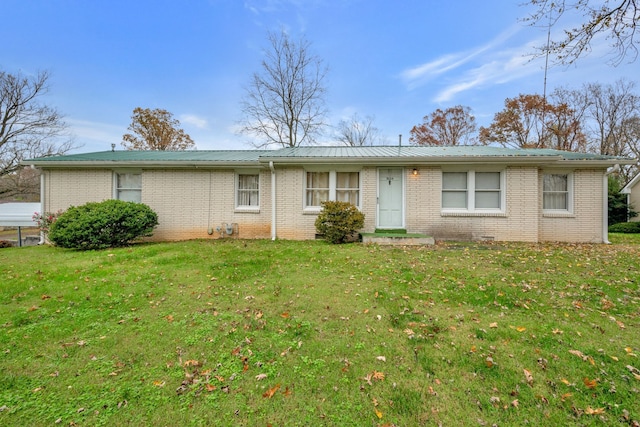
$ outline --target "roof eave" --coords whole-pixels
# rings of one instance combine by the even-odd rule
[[[39,161],[22,162],[26,165],[42,168],[81,168],[92,167],[115,168],[125,168],[129,167],[144,168],[164,168],[168,167],[193,169],[204,168],[223,168],[246,167],[262,167],[263,165],[257,161],[201,161],[197,162],[189,161],[165,161],[161,162],[155,161]]]
[[[502,157],[492,156],[436,156],[432,157],[418,156],[386,157],[279,157],[269,156],[267,157],[260,157],[260,163],[295,164],[364,164],[387,165],[422,164],[467,163],[494,163],[527,164],[554,163],[562,160],[562,156],[506,156]]]

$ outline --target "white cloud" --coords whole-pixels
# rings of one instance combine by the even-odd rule
[[[184,114],[180,115],[180,121],[191,125],[194,126],[199,129],[206,129],[208,128],[208,124],[207,120],[196,115],[190,114]]]
[[[503,44],[518,32],[522,28],[518,25],[514,25],[501,33],[488,43],[471,50],[462,52],[446,54],[429,62],[423,64],[403,71],[400,76],[405,82],[410,90],[423,85],[434,78],[448,72],[455,70],[488,52],[487,56],[491,56],[491,52],[494,48]]]

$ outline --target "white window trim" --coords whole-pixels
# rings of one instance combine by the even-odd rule
[[[112,176],[112,198],[118,200],[119,200],[119,192],[120,188],[118,186],[118,175],[123,174],[141,174],[141,186],[139,190],[140,192],[140,198],[142,202],[142,170],[138,169],[118,169],[113,171]],[[135,190],[134,188],[129,190]]]
[[[236,171],[234,179],[234,193],[235,201],[234,199],[235,212],[245,212],[260,213],[260,206],[262,202],[261,191],[261,178],[259,170],[247,170],[245,171]],[[238,195],[239,191],[239,175],[258,175],[258,206],[239,205],[239,199]]]
[[[362,199],[362,171],[349,169],[341,170],[343,169],[335,170],[336,169],[329,170],[323,169],[309,168],[303,170],[304,181],[303,190],[303,213],[316,214],[322,211],[322,206],[311,206],[307,205],[307,197],[306,193],[308,188],[307,185],[307,172],[329,172],[329,195],[328,200],[335,201],[337,193],[337,172],[358,173],[358,187],[359,195],[357,208],[361,211]]]
[[[502,216],[506,215],[506,170],[484,169],[459,169],[443,169],[441,173],[454,172],[467,172],[467,208],[448,208],[442,207],[442,192],[444,191],[441,184],[440,194],[441,212],[442,216],[459,216],[463,215],[480,216]],[[475,184],[475,176],[476,172],[491,172],[500,174],[500,208],[475,208],[475,195],[476,191]]]
[[[544,217],[574,217],[574,196],[575,192],[574,183],[574,175],[573,171],[553,171],[547,170],[542,172],[541,195],[542,200],[540,201]],[[544,175],[567,175],[567,193],[568,191],[567,209],[544,209]]]

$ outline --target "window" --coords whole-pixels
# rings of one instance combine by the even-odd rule
[[[142,173],[118,173],[116,176],[116,198],[124,201],[141,202],[142,182]]]
[[[442,177],[442,210],[475,212],[492,211],[500,211],[504,210],[504,177],[502,172],[483,172],[471,170],[463,172],[443,172]]]
[[[543,210],[560,211],[565,211],[569,212],[571,209],[571,191],[572,182],[570,174],[543,174]]]
[[[442,207],[446,208],[467,209],[467,172],[444,172],[443,177]]]
[[[336,200],[350,203],[356,206],[359,206],[359,172],[337,172],[336,176],[337,180],[336,187]]]
[[[334,200],[352,203],[354,206],[360,206],[360,176],[359,172],[341,172],[331,171],[315,172],[307,171],[306,176],[305,199],[305,208],[319,209],[322,202],[329,200]]]
[[[237,207],[242,207],[259,208],[259,174],[237,174]]]
[[[329,172],[306,172],[306,207],[320,207],[323,201],[329,200]]]

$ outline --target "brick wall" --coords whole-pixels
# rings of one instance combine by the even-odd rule
[[[76,206],[84,204],[88,202],[98,202],[113,198],[113,174],[111,170],[104,169],[90,170],[56,170],[43,171],[44,179],[44,205],[43,210],[46,212],[55,212],[59,210],[65,210],[71,206]]]
[[[572,215],[562,215],[546,214],[542,212],[542,190],[539,195],[540,210],[539,216],[540,226],[539,241],[563,241],[580,242],[603,243],[603,182],[604,170],[600,169],[586,169],[573,171],[574,206]],[[540,171],[539,184],[542,189],[542,177],[544,172]]]

